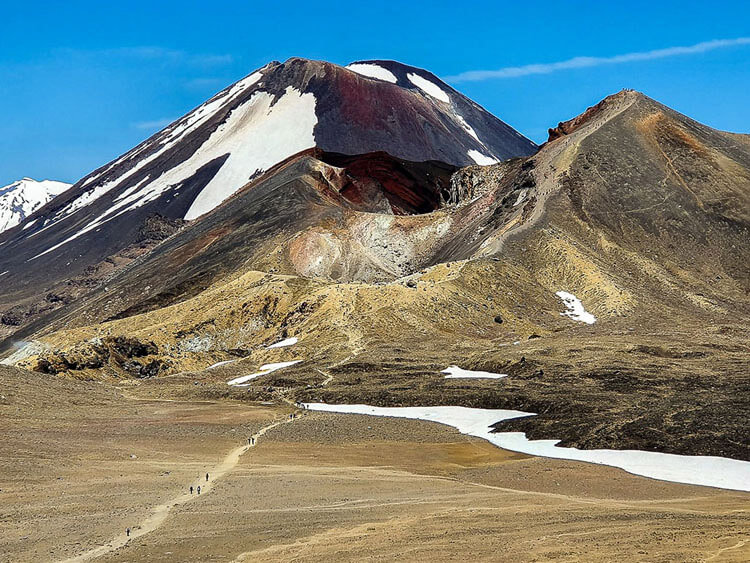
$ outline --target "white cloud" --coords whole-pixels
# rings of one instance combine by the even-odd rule
[[[138,129],[147,130],[156,130],[161,129],[165,127],[175,120],[172,118],[162,118],[156,120],[137,122],[132,124],[132,126]]]
[[[157,61],[175,64],[189,65],[202,68],[210,68],[229,65],[234,61],[234,57],[230,54],[191,53],[186,51],[156,46],[134,46],[130,47],[121,47],[106,49],[85,50],[64,48],[55,51],[66,56],[90,56],[99,57],[103,56],[108,58],[115,57]]]
[[[581,56],[557,62],[532,64],[513,67],[507,67],[494,70],[471,70],[456,75],[445,77],[446,81],[455,82],[481,81],[490,79],[511,78],[539,74],[548,74],[558,71],[651,60],[684,55],[697,54],[724,48],[746,45],[750,45],[750,37],[739,37],[741,38],[715,40],[698,43],[690,46],[678,46],[648,51],[622,54],[609,57],[595,57]]]
[[[230,79],[223,79],[215,77],[199,77],[187,81],[184,85],[187,89],[203,90],[209,88],[216,88],[234,82]]]

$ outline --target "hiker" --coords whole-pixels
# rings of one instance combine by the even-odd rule
[[[210,481],[209,480],[209,473],[206,473],[205,479],[206,477],[206,482]]]
[[[190,493],[192,496],[194,489],[194,488],[191,484],[190,489]]]
[[[126,536],[129,537],[130,535],[131,530],[128,526],[128,528],[126,528]]]
[[[197,494],[200,495],[201,491],[201,486],[199,486],[201,485],[197,486]]]

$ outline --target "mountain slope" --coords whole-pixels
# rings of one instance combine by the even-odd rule
[[[70,188],[71,184],[50,180],[36,181],[30,178],[24,178],[0,188],[0,233],[9,229],[19,224],[41,207]]]
[[[297,358],[306,360],[247,389],[247,396],[262,398],[268,386],[293,387],[298,398],[342,403],[405,404],[455,404],[534,411],[538,416],[502,423],[501,430],[523,430],[533,438],[562,439],[564,444],[588,448],[634,448],[750,459],[744,428],[748,416],[746,371],[750,248],[750,148],[734,136],[708,128],[635,92],[625,91],[608,98],[578,118],[562,124],[535,156],[486,167],[470,166],[452,173],[441,164],[410,163],[380,154],[355,157],[306,151],[267,171],[211,213],[179,230],[82,299],[25,329],[46,336],[12,361],[43,371],[95,378],[107,374],[142,377],[202,370],[221,361],[232,365],[162,380],[163,388],[194,395],[193,381],[205,381],[207,397],[227,393],[227,380],[255,372],[260,364]],[[453,364],[510,375],[499,383],[444,380],[439,370]],[[265,345],[293,335],[300,341],[293,350],[266,350]],[[595,322],[586,325],[568,307],[576,302],[571,293]],[[423,212],[435,207],[437,193],[443,203],[432,212],[399,216],[407,201]],[[334,377],[323,390],[317,368]],[[386,189],[384,176],[404,178]]]

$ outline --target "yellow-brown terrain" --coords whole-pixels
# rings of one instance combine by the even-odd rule
[[[530,457],[500,450],[485,442],[427,422],[305,412],[290,420],[291,409],[280,397],[271,405],[233,401],[165,400],[152,396],[151,384],[119,386],[73,381],[2,368],[0,463],[0,561],[96,560],[105,561],[398,560],[412,561],[465,559],[511,561],[562,560],[741,561],[748,559],[748,494],[648,480],[602,466]],[[275,423],[250,449],[246,438]],[[189,495],[189,485],[205,487],[201,495]]]

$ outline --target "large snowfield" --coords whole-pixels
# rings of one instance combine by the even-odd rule
[[[193,201],[184,218],[188,220],[194,219],[212,210],[245,185],[253,177],[292,155],[315,145],[313,130],[317,122],[314,94],[303,94],[290,86],[279,99],[266,92],[258,91],[231,112],[225,122],[220,125],[192,156],[155,178],[148,176],[118,196],[113,205],[106,211],[69,237],[39,254],[34,259],[44,255],[121,215],[155,200],[168,190],[179,190],[181,183],[191,177],[202,167],[217,158],[227,156],[219,170]],[[168,140],[156,154],[146,158],[122,177],[95,188],[71,204],[71,212],[98,198],[168,149],[175,142],[210,115],[210,111],[199,108],[167,134]],[[221,104],[215,101],[208,102],[207,106],[214,110],[214,105],[223,105],[231,95],[226,95]],[[252,83],[259,78],[250,77],[245,82]]]
[[[529,440],[522,432],[503,432],[493,433],[491,425],[501,421],[536,415],[532,413],[510,410],[473,408],[449,406],[409,407],[377,407],[366,405],[336,405],[320,403],[306,403],[304,408],[315,411],[415,419],[435,422],[454,427],[461,433],[482,438],[503,449],[544,457],[581,461],[617,467],[636,475],[673,482],[745,491],[750,491],[750,462],[710,456],[688,456],[636,450],[584,450],[556,446],[559,440]]]

